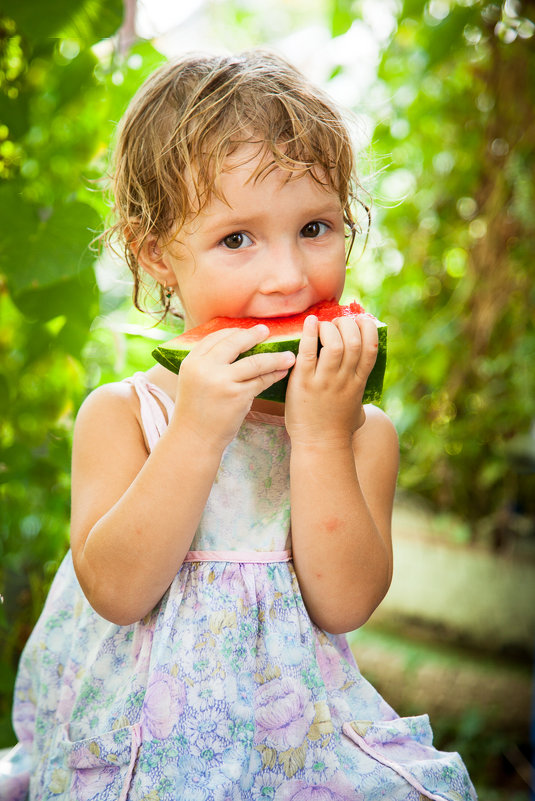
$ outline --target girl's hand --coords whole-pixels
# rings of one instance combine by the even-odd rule
[[[286,399],[286,425],[293,444],[348,444],[354,432],[364,424],[365,416],[362,400],[367,380],[376,360],[378,345],[377,329],[374,320],[360,314],[358,318],[341,317],[331,322],[318,322],[317,318],[312,315],[306,318],[295,367],[290,377]],[[318,357],[318,334],[322,347]]]
[[[255,354],[236,361],[239,355],[265,340],[269,335],[268,327],[261,324],[249,329],[225,329],[210,334],[197,344],[183,361],[178,378],[176,403],[171,425],[186,425],[198,435],[201,442],[209,443],[223,449],[235,436],[256,395],[284,377],[295,362],[295,355],[289,352]]]

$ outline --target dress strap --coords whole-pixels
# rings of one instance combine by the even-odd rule
[[[148,381],[144,372],[137,372],[131,377],[123,380],[132,384],[139,398],[141,418],[150,452],[152,451],[158,440],[167,428],[167,422],[158,401],[162,403],[166,411],[168,420],[172,413],[174,405],[170,397],[156,385]]]

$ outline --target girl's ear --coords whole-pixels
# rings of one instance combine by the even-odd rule
[[[135,241],[130,246],[136,255],[138,262],[142,268],[154,278],[159,284],[167,286],[173,286],[176,282],[176,276],[171,268],[164,252],[160,246],[156,237],[148,235],[139,248]]]

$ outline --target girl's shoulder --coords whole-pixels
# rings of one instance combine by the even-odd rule
[[[85,416],[101,415],[103,413],[112,415],[117,413],[124,414],[127,409],[135,414],[136,406],[138,406],[136,393],[132,383],[125,381],[117,381],[101,385],[90,392],[84,400],[78,412],[78,417]]]
[[[74,432],[75,441],[87,436],[94,440],[99,439],[104,443],[112,444],[118,440],[133,439],[139,441],[144,439],[139,400],[135,389],[132,383],[127,381],[118,381],[101,385],[92,391],[84,400],[77,414]]]
[[[356,435],[365,436],[376,436],[381,434],[388,439],[398,441],[396,429],[390,417],[380,408],[372,404],[366,404],[364,407],[366,418],[364,425],[356,431]]]
[[[399,442],[396,428],[388,415],[378,407],[372,404],[368,404],[364,406],[366,417],[365,422],[355,433],[353,437],[353,443],[355,451],[359,451],[363,454],[390,460],[393,466],[397,465],[399,457]]]

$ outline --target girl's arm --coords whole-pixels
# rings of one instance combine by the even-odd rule
[[[292,443],[291,470],[292,540],[295,566],[303,597],[311,618],[321,627],[333,634],[355,629],[364,623],[386,594],[392,574],[391,515],[398,468],[398,446],[396,432],[388,417],[376,407],[361,405],[365,384],[376,358],[377,342],[375,323],[363,318],[356,327],[352,320],[321,325],[322,352],[317,359],[317,323],[308,323],[287,396],[287,424]]]
[[[132,388],[121,383],[97,389],[83,404],[76,422],[73,446],[71,540],[74,566],[84,593],[97,612],[114,623],[125,626],[144,617],[160,600],[178,571],[189,548],[203,511],[225,447],[235,435],[256,394],[285,375],[294,358],[292,354],[260,354],[233,362],[238,355],[264,339],[269,332],[264,325],[245,331],[218,332],[202,341],[184,361],[179,378],[175,409],[167,429],[149,456],[145,445],[139,415],[139,405]]]
[[[99,388],[84,402],[76,421],[73,444],[72,479],[71,542],[74,566],[82,588],[91,605],[100,615],[119,625],[127,625],[145,616],[163,595],[181,564],[187,551],[220,460],[218,450],[198,441],[193,433],[179,425],[169,426],[149,457],[144,443],[134,389],[125,385],[117,384]]]

